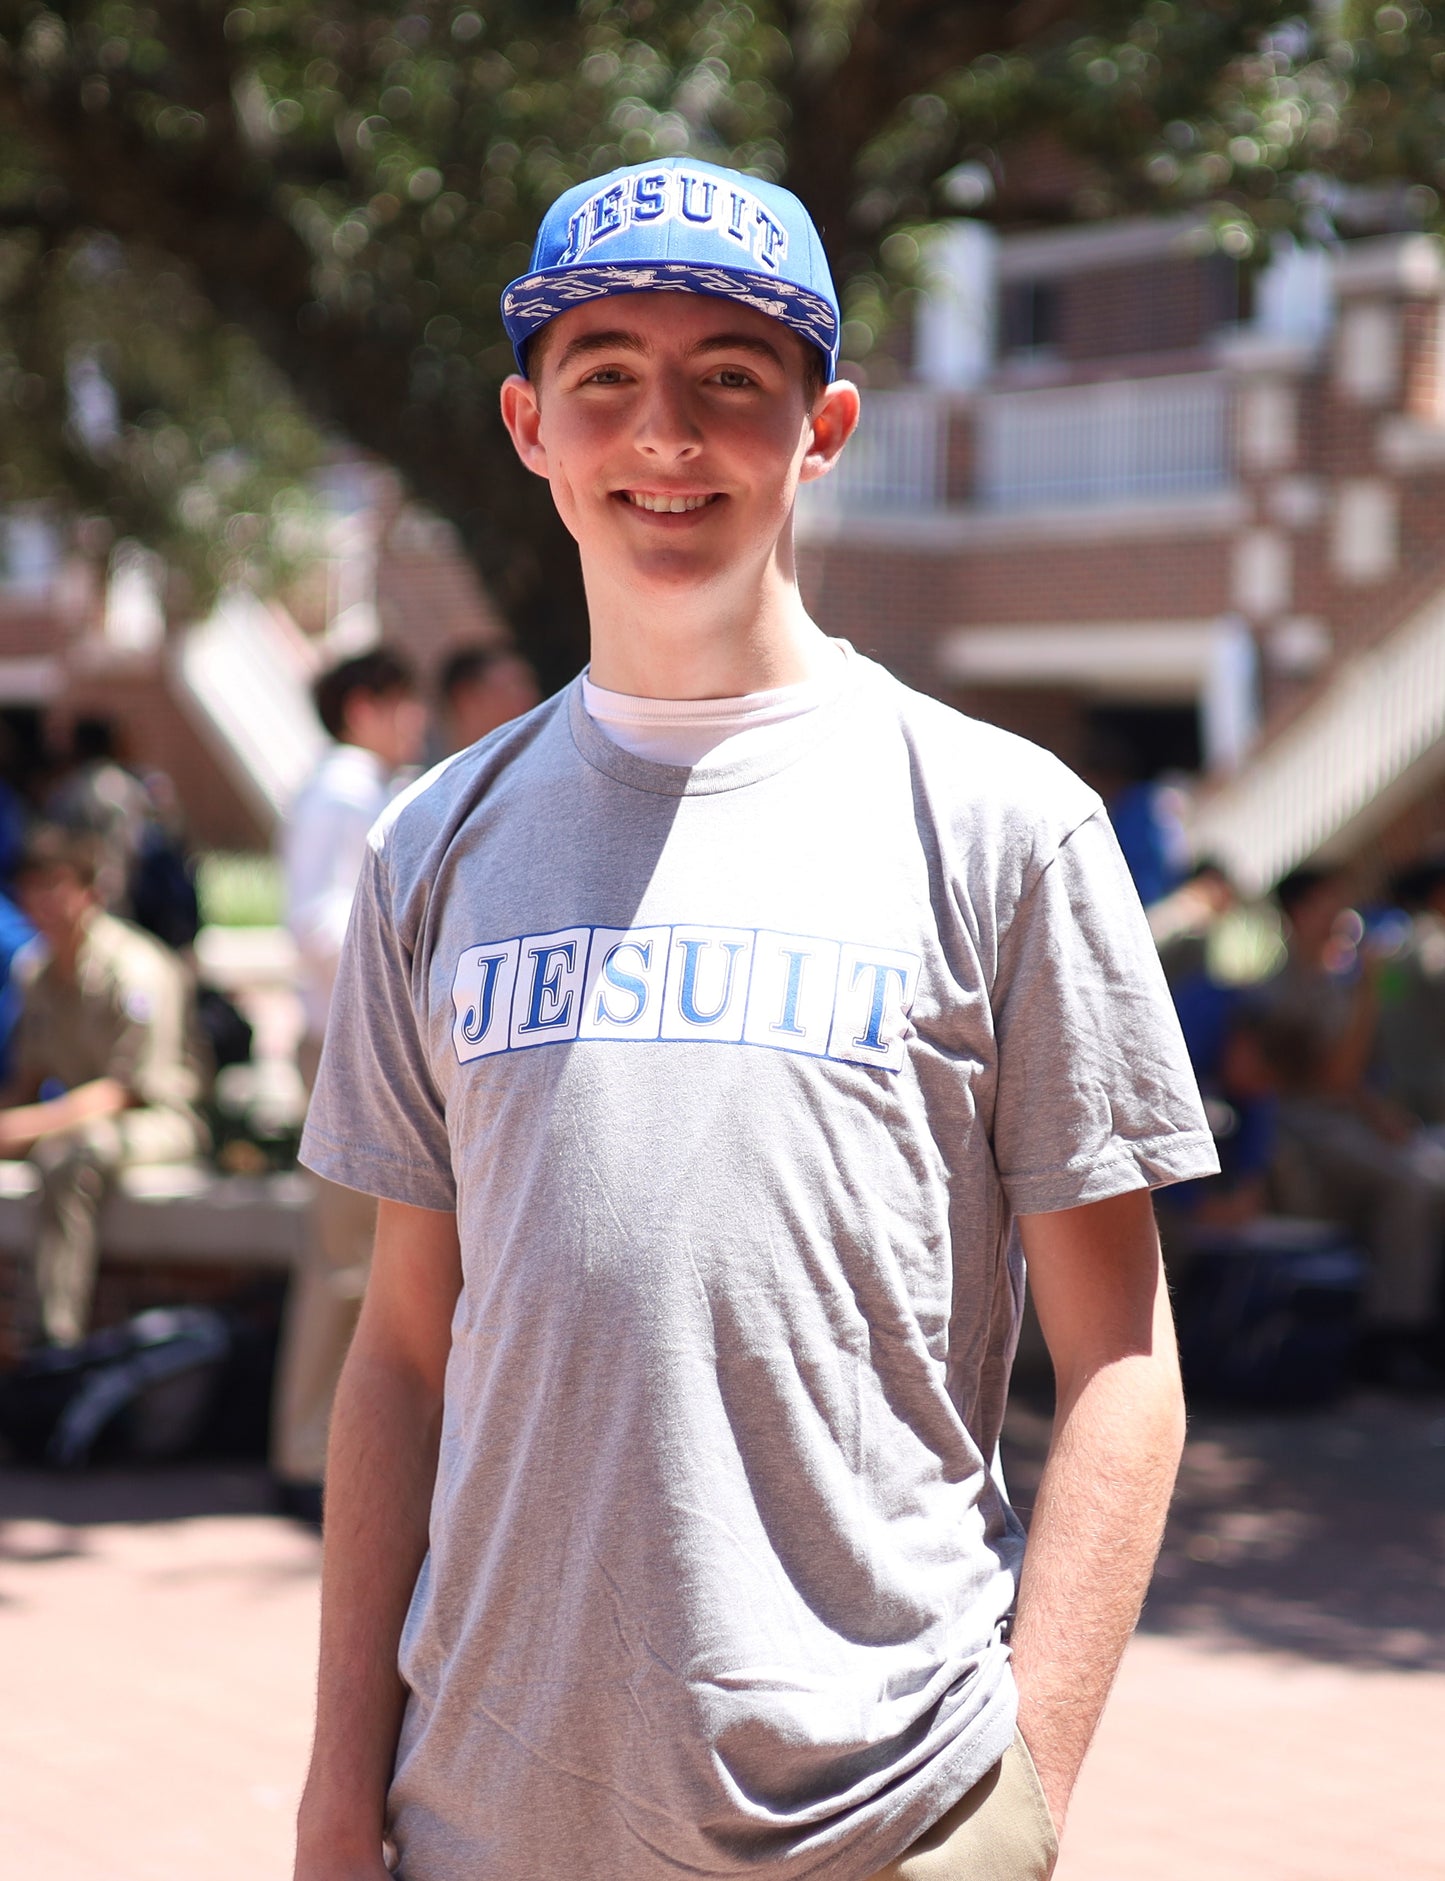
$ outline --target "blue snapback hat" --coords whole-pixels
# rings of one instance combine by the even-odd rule
[[[681,291],[724,298],[749,306],[789,327],[826,356],[830,380],[836,372],[840,325],[838,302],[821,242],[803,203],[783,187],[688,157],[672,157],[616,170],[566,191],[549,209],[539,229],[529,272],[508,285],[501,299],[503,322],[523,373],[526,343],[539,328],[581,301],[641,291]]]

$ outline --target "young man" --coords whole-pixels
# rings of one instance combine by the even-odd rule
[[[12,1080],[0,1111],[0,1157],[29,1159],[41,1175],[40,1212],[34,1267],[36,1329],[49,1344],[73,1345],[87,1334],[99,1254],[97,1224],[103,1193],[124,1166],[187,1159],[204,1148],[207,1136],[197,1109],[205,1081],[194,1017],[194,987],[179,959],[151,936],[103,911],[98,879],[104,849],[94,837],[42,825],[27,838],[14,878],[19,905],[45,947],[43,961],[25,982],[12,1046]]]
[[[556,203],[503,310],[521,367],[502,400],[522,462],[545,478],[583,557],[592,666],[562,694],[428,776],[374,830],[304,1152],[315,1168],[381,1196],[374,1273],[340,1395],[331,1450],[317,1743],[299,1824],[301,1881],[381,1881],[384,1831],[407,1881],[643,1881],[678,1876],[1044,1876],[1074,1778],[1146,1584],[1181,1443],[1181,1401],[1147,1188],[1215,1167],[1153,947],[1097,798],[1047,755],[914,694],[813,625],[794,581],[791,516],[798,484],[826,474],[858,420],[856,389],[835,380],[838,312],[816,231],[786,191],[685,158],[584,184]],[[1058,1375],[1058,1426],[1026,1560],[995,1456],[1022,1290],[1021,1238]]]
[[[398,773],[419,758],[426,718],[409,664],[384,646],[343,661],[320,674],[312,690],[317,713],[332,742],[297,797],[283,826],[281,848],[288,924],[298,952],[305,1031],[297,1055],[308,1090],[315,1081],[338,964],[371,827],[395,791]],[[306,1251],[288,1297],[273,1413],[272,1466],[281,1507],[304,1520],[318,1521],[330,1416],[337,1380],[352,1336],[367,1276],[376,1217],[374,1199],[323,1179],[316,1184]]]

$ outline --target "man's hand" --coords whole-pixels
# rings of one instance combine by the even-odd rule
[[[1071,1210],[1022,1218],[1020,1224],[1038,1315],[1056,1373],[1056,1409],[1053,1436],[1030,1527],[1012,1641],[1021,1733],[1030,1748],[1057,1829],[1061,1832],[1074,1784],[1147,1590],[1182,1449],[1184,1411],[1174,1339],[1150,1195],[1137,1191]]]

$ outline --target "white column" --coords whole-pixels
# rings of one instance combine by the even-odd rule
[[[1236,617],[1225,617],[1216,629],[1199,702],[1204,765],[1211,772],[1236,770],[1253,744],[1259,724],[1258,663],[1255,640],[1244,621]]]
[[[998,237],[989,225],[961,218],[942,226],[924,243],[921,299],[915,323],[915,374],[922,383],[940,390],[968,390],[984,381],[992,369],[994,351]]]

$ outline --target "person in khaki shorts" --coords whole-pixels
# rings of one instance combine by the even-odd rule
[[[41,1192],[34,1266],[35,1327],[50,1344],[73,1345],[87,1333],[98,1260],[97,1218],[105,1189],[124,1166],[189,1159],[206,1147],[207,1135],[196,1108],[206,1082],[194,1019],[193,987],[182,961],[147,933],[102,911],[96,884],[100,847],[93,837],[41,826],[28,839],[15,872],[17,898],[43,944],[43,955],[26,977],[12,1050],[12,1079],[0,1113],[0,1156],[28,1158],[40,1173]]]
[[[304,1028],[297,1065],[308,1093],[314,1086],[339,958],[370,828],[421,749],[426,717],[409,663],[389,648],[379,647],[336,663],[318,675],[312,690],[317,714],[332,741],[292,803],[280,834],[288,927],[296,944]],[[319,1521],[328,1431],[337,1380],[353,1334],[366,1281],[376,1217],[374,1198],[320,1178],[313,1191],[306,1245],[288,1291],[272,1410],[271,1462],[277,1500],[283,1511],[310,1522]]]
[[[380,1198],[372,1275],[337,1398],[329,1457],[317,1738],[298,1823],[296,1881],[659,1881],[682,1876],[780,1881],[1039,1881],[1051,1871],[1072,1788],[1149,1577],[1182,1440],[1182,1402],[1149,1190],[1217,1166],[1150,935],[1098,797],[1049,755],[914,692],[811,621],[796,583],[791,519],[799,485],[827,475],[859,422],[859,392],[837,376],[839,312],[817,232],[793,195],[685,156],[631,167],[571,189],[545,215],[532,264],[502,302],[520,370],[503,387],[503,415],[525,468],[545,478],[582,555],[592,664],[560,694],[436,768],[372,829],[301,1154],[322,1175]],[[1022,1301],[1024,1253],[1058,1381],[1055,1433],[1028,1537],[1008,1501],[997,1448]]]

